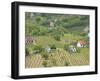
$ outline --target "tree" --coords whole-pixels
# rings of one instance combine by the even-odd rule
[[[54,35],[54,39],[58,41],[60,41],[60,35],[56,35],[58,34]]]
[[[37,33],[41,36],[42,34],[42,36],[47,34],[48,33],[48,29],[46,27],[40,26],[40,31]]]

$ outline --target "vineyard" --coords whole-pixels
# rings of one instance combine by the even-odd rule
[[[89,53],[81,53],[77,54],[79,53],[75,54],[69,54],[65,51],[64,50],[59,48],[60,49],[56,49],[58,50],[53,53],[50,53],[48,59],[46,60],[43,58],[42,58],[41,54],[34,55],[28,56],[26,57],[25,64],[26,64],[25,67],[28,68],[34,68],[45,67],[43,64],[44,61],[48,62],[47,63],[46,67],[47,65],[47,67],[58,66],[73,66],[88,65],[89,63]],[[86,48],[84,48],[84,50],[89,50]]]

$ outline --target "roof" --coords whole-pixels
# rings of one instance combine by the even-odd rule
[[[85,40],[81,40],[77,42],[81,44],[81,45],[85,45],[86,43],[86,41]]]
[[[36,42],[35,38],[31,36],[25,36],[25,44],[29,44],[34,43]]]
[[[25,36],[25,39],[28,40],[35,40],[34,37],[30,36]]]

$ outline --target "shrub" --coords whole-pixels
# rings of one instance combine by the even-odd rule
[[[43,49],[41,45],[36,45],[35,47],[34,45],[34,50],[38,52],[36,53],[39,53],[43,51]]]
[[[60,35],[54,35],[54,39],[58,41],[60,41]]]
[[[25,48],[25,56],[28,56],[30,54],[28,48]]]
[[[52,62],[54,66],[57,66],[57,60],[54,58],[52,58]]]
[[[78,48],[76,49],[77,53],[80,53],[80,48]]]
[[[64,45],[64,50],[68,51],[69,49],[69,45]]]
[[[42,61],[44,62],[42,63],[44,67],[47,67],[47,62],[46,61]]]
[[[44,50],[41,54],[44,59],[47,60],[48,59],[48,55]]]
[[[69,66],[69,63],[67,62],[65,62],[65,66]]]
[[[84,36],[88,35],[86,34],[88,33],[83,32],[79,35]]]
[[[50,45],[51,50],[52,49],[56,49],[56,48],[55,44],[51,44],[53,45]]]

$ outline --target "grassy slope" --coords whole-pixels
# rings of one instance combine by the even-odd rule
[[[65,51],[63,47],[65,43],[66,44],[67,44],[71,41],[75,41],[81,38],[80,36],[74,36],[71,34],[65,34],[64,37],[61,38],[61,41],[57,41],[54,39],[52,38],[54,37],[48,36],[40,36],[36,37],[37,41],[37,44],[42,45],[44,47],[47,45],[51,44],[55,44],[57,48],[58,49],[54,52],[49,54],[49,58],[47,62],[48,62],[48,66],[54,66],[53,62],[52,64],[52,59],[55,59],[56,61],[55,67],[56,66],[64,66],[66,61],[67,62],[69,63],[69,66],[74,66],[85,65],[89,64],[89,48],[81,48],[81,52],[80,53],[70,54],[66,51]],[[26,67],[30,68],[35,67],[43,67],[42,63],[44,59],[40,56],[42,55],[39,56],[35,55],[32,55],[30,60],[26,60],[26,65],[27,63]],[[31,45],[27,46],[27,47],[31,48],[35,45]],[[66,39],[70,40],[66,42],[65,41]],[[38,61],[38,59],[40,61],[40,65]],[[37,61],[37,64],[33,63]]]

